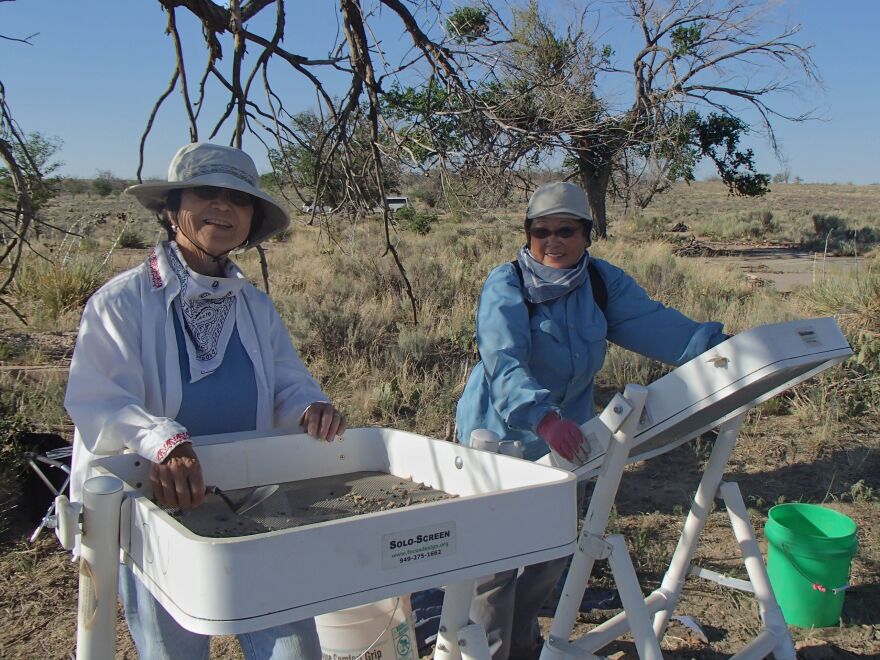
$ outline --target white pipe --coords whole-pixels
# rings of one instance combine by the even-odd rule
[[[475,579],[463,582],[446,585],[434,656],[434,660],[461,660],[461,654],[459,646],[459,631],[467,626],[469,613],[475,586]]]
[[[609,561],[622,603],[625,610],[638,655],[641,660],[662,660],[662,654],[658,639],[655,637],[650,618],[623,535],[612,535],[607,538],[607,542],[613,547]]]
[[[458,632],[458,642],[460,654],[462,660],[491,660],[491,655],[487,639],[487,635],[485,630],[481,624],[471,624],[461,628]]]
[[[552,623],[550,635],[542,650],[541,660],[551,660],[562,657],[575,623],[582,599],[597,556],[584,549],[593,547],[603,538],[628,456],[636,435],[638,423],[648,392],[646,387],[627,384],[623,396],[631,409],[619,429],[612,437],[594,488],[579,540],[578,548],[574,554]],[[610,417],[619,411],[606,409]],[[616,405],[613,400],[609,406]]]
[[[739,544],[749,578],[759,605],[760,615],[765,628],[773,637],[775,641],[772,651],[776,660],[795,660],[796,652],[791,637],[772,588],[766,568],[738,485],[733,481],[721,485],[720,490],[723,497],[735,536]]]
[[[754,593],[754,589],[752,585],[749,581],[731,577],[702,567],[690,566],[689,574],[706,580],[715,582],[723,586],[748,593]]]
[[[87,479],[83,488],[83,520],[80,547],[80,569],[77,635],[77,660],[113,660],[115,655],[119,558],[119,532],[120,510],[123,493],[123,482],[117,478],[110,476],[100,476]]]
[[[594,653],[616,640],[630,630],[627,612],[624,610],[587,632],[582,638],[571,644],[572,648],[590,653]],[[666,601],[665,595],[656,590],[645,599],[645,606],[649,614],[653,614],[664,608]]]
[[[739,432],[747,413],[742,413],[721,425],[709,460],[696,492],[682,532],[666,573],[658,590],[666,595],[667,605],[665,609],[655,614],[653,624],[654,633],[657,639],[663,639],[668,622],[678,603],[690,565],[699,543],[699,539],[705,525]]]
[[[774,649],[777,641],[771,632],[765,629],[753,640],[736,654],[731,656],[731,660],[757,660],[768,656]]]

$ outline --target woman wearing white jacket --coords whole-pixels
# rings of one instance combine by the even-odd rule
[[[140,184],[127,189],[147,208],[162,213],[170,239],[157,245],[143,264],[110,280],[86,304],[72,361],[65,405],[76,427],[70,499],[79,501],[89,464],[96,456],[132,451],[152,462],[150,480],[156,500],[166,507],[191,508],[205,501],[205,481],[190,437],[225,432],[299,427],[318,439],[331,440],[345,430],[345,421],[304,367],[269,297],[252,286],[228,256],[233,249],[253,246],[289,226],[289,217],[274,199],[259,189],[259,180],[253,160],[241,150],[208,143],[193,143],[180,149],[170,164],[168,181]],[[208,658],[210,638],[186,631],[171,618],[125,566],[120,575],[120,589],[128,623],[141,658]],[[280,659],[321,657],[314,623],[311,619],[238,637],[246,657]]]

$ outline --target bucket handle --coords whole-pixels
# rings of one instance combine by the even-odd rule
[[[798,574],[811,584],[812,589],[824,593],[831,592],[832,594],[837,595],[844,592],[852,586],[848,583],[836,588],[830,588],[815,581],[811,577],[807,576],[804,572],[798,565],[795,559],[789,551],[785,542],[782,542],[781,548],[786,556],[789,560],[789,564],[795,569]]]

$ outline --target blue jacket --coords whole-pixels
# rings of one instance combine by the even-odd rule
[[[507,262],[491,271],[482,290],[477,315],[477,341],[481,359],[472,372],[457,407],[456,419],[459,440],[468,445],[472,430],[484,427],[497,433],[502,440],[522,440],[525,459],[536,460],[549,451],[545,442],[534,432],[537,425],[551,410],[581,425],[594,416],[593,381],[605,360],[606,340],[646,356],[676,366],[684,363],[725,339],[720,322],[698,323],[654,300],[624,271],[601,259],[592,259],[605,283],[609,298],[604,315],[595,302],[589,281],[562,297],[527,309],[520,281],[513,265]]]

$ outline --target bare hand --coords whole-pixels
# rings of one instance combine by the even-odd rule
[[[324,402],[316,402],[309,406],[300,420],[300,424],[307,433],[315,438],[330,441],[344,433],[347,427],[345,417],[336,410],[332,404]]]
[[[150,479],[155,499],[158,504],[165,507],[184,509],[195,508],[205,501],[205,485],[200,464],[191,444],[187,442],[179,445],[173,449],[165,460],[160,464],[152,463],[150,473]]]

